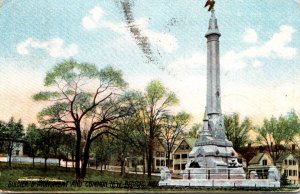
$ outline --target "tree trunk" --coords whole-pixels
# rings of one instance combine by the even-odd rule
[[[47,170],[47,158],[45,156],[44,163],[44,169]]]
[[[103,170],[103,164],[101,162],[100,167],[100,171],[102,174]]]
[[[60,168],[61,164],[61,158],[59,158],[59,162],[58,165]]]
[[[13,154],[9,153],[9,167],[11,167],[11,159],[12,155]]]
[[[90,145],[91,144],[90,140],[90,136],[88,135],[86,142],[85,149],[84,147],[83,162],[81,167],[81,171],[80,178],[83,180],[84,179],[86,175],[86,171],[89,159],[89,155]]]
[[[152,164],[153,152],[153,148],[151,144],[149,146],[149,151],[147,159],[147,161],[148,159],[147,164],[148,178],[151,179],[152,171]]]
[[[122,157],[121,162],[121,176],[125,175],[124,174],[124,164],[125,162]]]
[[[152,166],[153,150],[153,141],[150,139],[148,151],[147,166],[148,178],[151,179],[152,171]]]
[[[68,168],[67,167],[68,162],[68,158],[66,158],[65,162],[66,161],[65,163],[66,173]]]
[[[146,153],[143,153],[143,159],[142,157],[143,167],[143,175],[145,175],[146,167],[145,161],[145,157]]]
[[[170,170],[170,151],[168,151],[168,152],[167,155],[168,153],[167,159],[167,163],[166,161],[167,165],[166,165]]]
[[[74,165],[74,154],[72,154],[72,168],[76,167]]]
[[[13,143],[14,142],[10,143],[8,148],[9,162],[9,167],[11,167],[11,160],[13,148]]]
[[[75,158],[75,167],[76,175],[76,179],[80,179],[81,177],[80,165],[81,151],[81,133],[80,129],[81,128],[77,129],[76,134],[77,135],[76,138],[76,143]]]
[[[35,166],[35,157],[34,156],[32,157],[33,161],[33,169]]]

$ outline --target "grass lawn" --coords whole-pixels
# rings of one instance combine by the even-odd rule
[[[12,163],[12,167],[10,169],[7,163],[0,162],[0,190],[11,191],[21,191],[25,190],[30,191],[96,191],[123,190],[125,189],[109,188],[104,188],[101,186],[88,184],[87,182],[82,184],[82,186],[75,186],[73,181],[75,181],[75,169],[68,168],[66,172],[66,168],[50,165],[48,165],[48,170],[44,170],[44,165],[36,164],[34,169],[31,164],[22,164]],[[100,182],[107,182],[109,185],[112,181],[115,182],[121,182],[130,181],[134,182],[139,181],[148,181],[147,177],[143,175],[127,174],[121,177],[119,172],[111,172],[103,171],[103,173],[97,170],[88,169],[85,181],[90,181],[99,183]],[[65,187],[51,187],[33,186],[28,185],[24,187],[19,186],[21,185],[10,187],[11,183],[16,183],[20,179],[25,179],[23,178],[36,179],[42,178],[53,179],[57,179],[61,180],[68,181],[68,185]],[[153,180],[159,181],[159,177],[153,177]]]

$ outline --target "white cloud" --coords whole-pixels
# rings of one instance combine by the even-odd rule
[[[276,57],[286,59],[293,59],[296,55],[296,48],[288,47],[287,45],[292,41],[292,37],[295,31],[293,27],[285,25],[284,25],[280,27],[280,31],[274,34],[270,41],[266,43],[261,47],[259,51],[260,51],[262,56],[270,57],[272,54],[276,59]]]
[[[49,56],[56,58],[61,57],[67,58],[75,55],[79,52],[79,48],[76,44],[72,44],[65,46],[64,44],[64,40],[60,38],[55,38],[45,41],[40,41],[33,38],[29,38],[24,41],[19,43],[16,47],[17,51],[20,55],[29,55],[30,53],[30,48],[39,49],[45,50]]]
[[[97,28],[98,25],[102,16],[104,15],[104,12],[101,7],[97,6],[95,7],[89,11],[89,15],[84,17],[82,20],[82,24],[85,29],[88,30],[92,30],[96,28]]]
[[[297,53],[297,49],[292,47],[288,46],[290,42],[291,43],[295,29],[291,26],[284,25],[280,27],[279,32],[274,33],[270,40],[260,45],[256,45],[249,47],[244,50],[237,52],[233,50],[227,52],[221,59],[222,66],[223,66],[225,71],[235,71],[243,69],[248,66],[249,63],[256,67],[256,68],[262,65],[262,63],[256,62],[260,59],[280,59],[289,60],[294,59]]]
[[[250,65],[255,68],[260,68],[263,64],[262,59],[280,59],[289,60],[294,59],[297,53],[297,49],[292,47],[287,46],[291,43],[295,31],[293,27],[285,25],[280,27],[278,32],[274,33],[272,37],[267,41],[259,45],[256,44],[238,52],[234,50],[230,50],[221,57],[220,61],[222,68],[225,72],[230,71],[235,72],[244,69]],[[180,58],[173,62],[168,65],[168,69],[176,74],[184,74],[187,70],[192,69],[196,67],[200,67],[202,65],[206,65],[206,54],[198,52],[190,55],[189,57]]]
[[[243,41],[249,43],[256,43],[258,39],[258,37],[257,33],[254,29],[250,28],[249,28],[245,30],[243,37]]]
[[[82,19],[82,26],[83,26],[85,30],[90,31],[104,28],[109,29],[114,32],[119,34],[126,38],[126,40],[130,41],[134,41],[130,35],[130,31],[126,29],[126,24],[124,23],[117,23],[109,21],[103,19],[103,16],[105,13],[101,7],[97,6],[95,7],[89,11],[89,14]],[[149,29],[148,22],[145,18],[141,18],[137,20],[136,21],[133,25],[139,26],[141,30],[143,35],[148,37],[151,43],[161,48],[167,53],[171,53],[177,49],[178,47],[178,43],[176,38],[172,35],[168,33],[165,33],[159,32]]]

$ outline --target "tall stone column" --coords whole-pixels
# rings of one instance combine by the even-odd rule
[[[207,100],[206,104],[207,108],[207,115],[209,119],[208,122],[208,128],[213,138],[221,140],[228,140],[225,134],[225,130],[223,116],[221,110],[221,101],[220,78],[220,71],[219,42],[219,38],[221,35],[218,28],[217,21],[213,9],[211,12],[211,17],[209,21],[209,26],[208,31],[205,36],[207,39]]]
[[[217,22],[214,12],[212,9],[211,16],[209,23],[209,27],[208,31],[205,36],[207,39],[207,100],[206,98],[207,102],[206,104],[207,108],[207,113],[208,115],[215,114],[220,115],[221,113],[220,82],[220,72],[219,51],[219,38],[221,35],[218,29]]]

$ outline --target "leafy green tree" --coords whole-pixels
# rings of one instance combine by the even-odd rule
[[[2,153],[6,152],[5,145],[5,138],[4,134],[5,136],[4,132],[6,131],[6,123],[4,121],[0,121],[0,152],[4,152]]]
[[[136,157],[138,158],[142,158],[143,168],[143,174],[147,173],[146,172],[146,162],[148,146],[147,148],[148,142],[149,135],[148,137],[147,129],[148,123],[146,122],[145,113],[144,114],[145,108],[145,95],[139,92],[133,92],[131,96],[131,101],[134,106],[135,113],[133,114],[132,115],[125,125],[129,126],[132,130],[130,131],[130,135],[128,139],[131,147],[132,147],[131,151],[131,155]],[[135,163],[137,163],[137,160],[134,160]]]
[[[103,166],[109,163],[111,156],[113,153],[114,152],[113,139],[114,138],[109,135],[105,135],[100,138],[96,139],[92,146],[92,150],[94,154],[96,162],[96,170],[100,165],[100,170],[102,174],[103,169]]]
[[[257,129],[258,136],[257,137],[257,141],[264,145],[266,145],[267,149],[268,152],[273,160],[274,164],[276,164],[276,161],[284,154],[286,149],[290,143],[295,142],[295,137],[300,131],[300,127],[299,118],[296,113],[293,111],[286,114],[288,115],[282,116],[282,114],[279,118],[271,117],[271,119],[264,119],[263,125]]]
[[[146,88],[146,90],[143,96],[144,98],[143,106],[141,109],[141,121],[143,122],[142,126],[143,134],[146,145],[147,151],[146,149],[147,171],[148,177],[151,178],[152,171],[153,155],[153,151],[154,143],[155,139],[159,139],[160,133],[160,127],[163,121],[164,116],[168,113],[170,108],[178,103],[179,101],[174,92],[170,92],[159,80],[155,80],[150,82],[150,83]]]
[[[4,148],[6,151],[8,155],[9,159],[9,167],[11,167],[11,160],[13,152],[13,151],[16,147],[17,142],[22,142],[24,134],[24,127],[21,121],[22,120],[16,121],[12,116],[9,121],[7,123],[3,122],[1,122],[0,127],[0,132],[1,138],[3,142]]]
[[[30,124],[29,124],[26,131],[25,141],[29,146],[29,156],[32,157],[32,162],[34,168],[35,163],[34,162],[35,158],[37,155],[40,148],[41,136],[41,135],[37,127],[34,123]]]
[[[58,149],[58,156],[59,160],[64,159],[65,159],[66,163],[66,171],[67,169],[67,165],[69,158],[69,156],[72,161],[72,164],[75,156],[75,146],[76,138],[74,134],[70,133],[64,134],[66,133],[62,133],[61,136],[61,141],[60,145]]]
[[[185,136],[187,136],[193,138],[197,138],[202,127],[202,124],[198,123],[194,123],[191,128],[186,134],[185,132]]]
[[[224,122],[226,133],[227,138],[233,143],[233,147],[238,151],[243,147],[249,142],[249,132],[252,126],[252,123],[250,119],[248,118],[243,118],[245,119],[240,122],[240,118],[239,114],[235,113],[228,115],[224,115]]]
[[[124,175],[125,171],[125,163],[126,158],[134,154],[136,157],[138,153],[139,154],[138,150],[134,148],[139,147],[140,143],[138,139],[136,139],[140,137],[138,135],[139,133],[137,131],[139,126],[135,116],[133,114],[131,117],[127,118],[123,118],[119,120],[119,121],[115,123],[117,130],[115,142],[116,147],[115,151],[118,155],[118,160],[120,161],[121,167],[121,175]]]
[[[52,70],[48,72],[44,80],[44,85],[50,89],[33,96],[34,100],[39,101],[47,101],[51,103],[48,107],[43,109],[38,115],[39,121],[45,128],[54,129],[65,132],[72,132],[76,134],[75,165],[76,179],[84,179],[89,158],[91,144],[96,139],[102,135],[112,133],[111,123],[115,120],[130,114],[128,105],[120,95],[126,84],[122,77],[122,73],[109,66],[99,70],[94,64],[82,63],[78,63],[73,60],[68,60],[55,66]],[[82,157],[82,165],[80,168],[80,161]]]
[[[185,112],[181,112],[176,115],[165,115],[161,125],[160,140],[162,144],[166,146],[167,156],[166,166],[170,167],[170,155],[172,151],[176,141],[181,134],[183,134],[184,127],[185,129],[189,123],[191,116]]]
[[[44,159],[44,169],[47,170],[47,161],[49,157],[54,156],[55,156],[55,149],[57,145],[54,144],[57,144],[57,139],[59,139],[61,135],[61,133],[53,129],[38,129],[39,135],[40,137],[39,142],[40,148],[39,150],[41,155]]]

